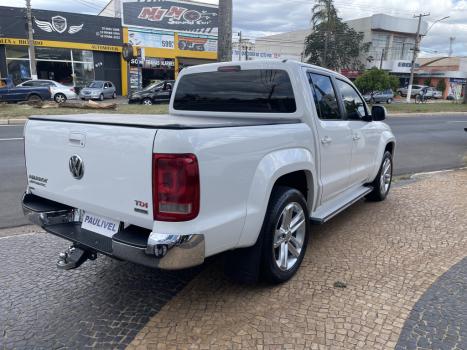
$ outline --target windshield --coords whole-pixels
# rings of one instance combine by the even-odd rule
[[[102,88],[103,86],[103,82],[92,82],[86,87],[91,88]]]
[[[155,88],[159,88],[158,89],[162,88],[164,83],[159,81],[158,81],[156,82],[155,82],[149,85],[142,89],[145,91],[150,90],[151,90]]]

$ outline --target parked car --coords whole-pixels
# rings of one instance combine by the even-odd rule
[[[412,87],[411,96],[413,97],[418,94],[422,88],[427,87],[423,85],[417,85],[413,84]],[[402,87],[398,89],[397,88],[397,93],[401,96],[402,96],[406,97],[408,92],[408,86],[406,87]]]
[[[0,102],[8,102],[31,101],[37,101],[48,100],[51,98],[51,94],[50,87],[38,86],[15,86],[10,78],[4,78],[0,80]]]
[[[169,80],[155,83],[148,86],[142,90],[134,92],[129,95],[129,103],[138,103],[147,105],[151,105],[158,102],[169,102],[172,94],[172,90],[174,85],[174,80]]]
[[[116,90],[115,86],[112,82],[108,81],[93,81],[84,88],[80,90],[79,96],[82,100],[91,99],[97,99],[102,101],[106,98],[111,98],[116,99]]]
[[[30,87],[50,87],[51,95],[54,100],[58,103],[62,103],[67,100],[71,100],[79,98],[78,97],[73,86],[68,86],[64,85],[52,80],[39,79],[37,80],[29,80],[22,83],[17,86]]]
[[[432,87],[427,87],[426,90],[425,94],[425,98],[430,99],[438,99],[442,98],[442,92]]]
[[[385,102],[389,104],[393,102],[394,96],[394,92],[390,89],[386,89],[388,90],[381,91],[377,91],[370,93],[366,94],[363,96],[366,102],[368,102],[372,104],[377,103]]]
[[[22,206],[26,215],[48,232],[73,242],[73,246],[59,256],[58,267],[64,269],[76,268],[88,258],[95,260],[97,253],[155,268],[180,269],[201,264],[209,256],[228,251],[225,264],[227,274],[254,282],[260,273],[272,282],[284,282],[296,273],[304,257],[310,235],[310,222],[324,223],[363,197],[377,201],[385,200],[391,186],[395,138],[389,126],[384,123],[386,108],[375,104],[370,110],[359,92],[349,79],[337,73],[315,66],[286,60],[228,62],[194,66],[182,70],[174,88],[168,115],[127,117],[120,115],[31,116],[25,128],[25,152],[28,180]]]

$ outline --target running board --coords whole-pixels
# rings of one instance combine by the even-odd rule
[[[344,195],[340,196],[332,202],[336,202],[336,205],[332,203],[323,206],[314,212],[310,219],[312,224],[322,224],[329,220],[355,203],[364,197],[372,191],[374,187],[368,186],[360,187],[356,190],[354,190],[350,193],[344,193]],[[340,206],[337,203],[341,203],[344,202],[345,204]]]

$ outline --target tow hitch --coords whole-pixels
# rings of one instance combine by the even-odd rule
[[[85,261],[90,260],[95,260],[97,257],[97,253],[92,251],[84,250],[72,244],[65,252],[59,254],[59,258],[57,262],[57,266],[59,269],[68,270],[77,268],[82,265]]]

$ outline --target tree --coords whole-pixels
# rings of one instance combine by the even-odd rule
[[[399,84],[399,80],[397,77],[389,75],[389,73],[381,69],[376,68],[372,68],[360,76],[355,80],[355,84],[362,93],[366,93],[374,91],[379,91],[388,89],[392,89],[394,91],[398,88]]]
[[[337,70],[344,68],[346,69],[357,70],[363,69],[364,65],[360,58],[369,51],[370,43],[363,43],[364,37],[363,33],[359,33],[352,29],[337,16],[337,11],[333,4],[332,0],[318,0],[312,9],[312,16],[311,20],[313,30],[311,34],[306,37],[304,54],[309,63]]]

